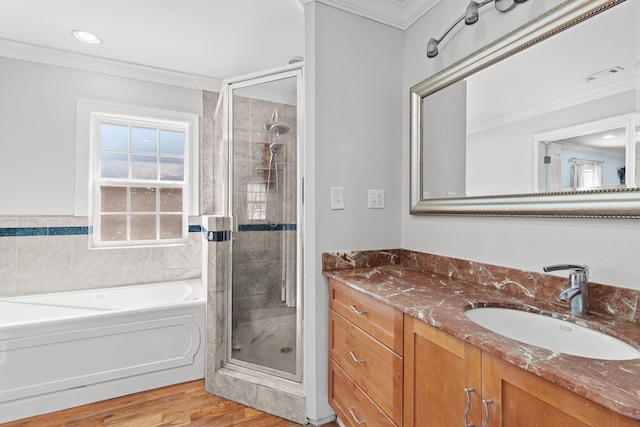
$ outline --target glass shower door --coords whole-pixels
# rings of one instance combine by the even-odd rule
[[[228,363],[298,381],[301,373],[301,323],[299,257],[299,181],[300,171],[298,159],[299,125],[299,101],[298,90],[301,74],[299,68],[285,72],[229,85],[229,130],[231,153],[231,206],[234,225],[232,248],[232,280],[229,305],[230,321]]]

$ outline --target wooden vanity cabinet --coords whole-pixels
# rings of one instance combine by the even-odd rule
[[[358,426],[361,421],[368,426],[402,426],[403,400],[403,313],[360,292],[354,290],[330,279],[329,342],[329,402],[345,426]]]
[[[481,360],[481,351],[477,348],[409,316],[405,316],[404,332],[405,330],[404,421],[404,427],[449,426],[463,426],[464,412],[467,405],[467,393],[469,397],[468,412],[466,416],[468,422],[480,427],[481,413],[481,389],[482,383]]]
[[[489,417],[488,426],[572,427],[615,427],[640,426],[640,421],[626,417],[535,375],[492,355],[483,352],[482,359],[483,387],[483,399],[491,399],[492,403],[488,403]]]
[[[469,425],[481,426],[487,414],[483,408],[485,404],[488,411],[487,427],[616,427],[639,426],[640,422],[623,416],[546,380],[504,361],[431,326],[417,319],[405,316],[405,333],[404,418],[405,426],[462,426]],[[467,405],[467,391],[470,399]]]

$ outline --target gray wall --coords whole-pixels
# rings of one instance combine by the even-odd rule
[[[402,31],[314,2],[305,5],[306,27],[305,58],[306,87],[305,126],[305,216],[304,315],[305,323],[304,346],[304,388],[307,401],[307,417],[316,420],[333,414],[327,400],[328,283],[321,273],[321,253],[328,251],[392,248],[400,246],[400,214],[409,204],[401,204],[401,157],[404,143],[402,137]],[[367,209],[367,189],[385,189],[385,209]],[[345,210],[330,210],[330,187],[344,187]]]

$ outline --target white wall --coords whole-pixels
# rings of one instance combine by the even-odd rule
[[[533,135],[608,118],[629,113],[635,109],[635,90],[623,93],[532,117],[482,131],[467,136],[467,161],[466,165],[467,195],[510,194],[526,193],[538,191],[533,182],[533,168],[534,164],[532,142]],[[604,167],[610,169],[617,182],[617,173],[610,163]],[[566,162],[561,165],[564,171],[568,171],[569,167]]]
[[[7,58],[0,58],[0,127],[0,183],[0,215],[74,215],[74,186],[76,130],[76,100],[82,98],[201,114],[202,104],[202,95],[201,91],[82,71]]]
[[[326,251],[395,248],[400,246],[401,179],[402,129],[402,31],[314,2],[306,5],[306,26],[305,67],[306,77],[305,182],[305,287],[304,291],[305,337],[304,381],[308,407],[307,416],[314,421],[333,414],[327,402],[328,302],[327,279],[321,275],[321,254]],[[385,189],[385,209],[371,210],[367,208],[367,189]],[[330,187],[344,187],[345,210],[330,210]]]
[[[440,55],[434,59],[425,58],[426,41],[431,37],[439,37],[446,26],[462,13],[468,4],[467,0],[442,1],[406,31],[404,40],[403,119],[402,198],[402,248],[433,253],[527,270],[541,272],[544,265],[559,263],[589,264],[593,281],[631,288],[640,289],[640,273],[633,268],[640,248],[640,221],[634,220],[503,218],[412,216],[408,215],[409,195],[409,106],[408,95],[410,87],[505,33],[516,28],[527,20],[561,2],[557,0],[538,0],[524,4],[508,14],[501,15],[488,6],[480,10],[480,20],[477,26],[471,27],[460,26],[450,34],[440,49]]]

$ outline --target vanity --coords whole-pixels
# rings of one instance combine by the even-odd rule
[[[478,307],[503,307],[555,316],[614,336],[637,350],[640,342],[640,327],[635,313],[617,313],[618,318],[596,313],[616,304],[612,301],[626,291],[593,283],[593,311],[584,316],[571,316],[568,306],[555,299],[567,279],[404,250],[323,254],[323,272],[329,279],[329,401],[345,426],[563,426],[640,426],[640,358],[625,360],[602,360],[559,353],[519,342],[479,326],[464,315],[465,311]],[[630,296],[638,291],[627,290]]]
[[[401,249],[323,254],[323,271],[329,282],[329,402],[345,426],[422,426],[508,427],[640,426],[640,291],[587,282],[587,266],[551,266],[550,270],[570,267],[577,286],[568,288],[568,277],[525,271]],[[471,54],[445,67],[443,60],[432,67],[433,74],[410,88],[409,137],[409,211],[410,215],[441,216],[639,219],[640,211],[640,163],[638,159],[640,123],[637,101],[640,0],[565,0]],[[480,38],[511,9],[542,7],[541,2],[514,1],[470,2],[466,12],[438,39],[432,38],[425,47],[429,59],[438,55],[438,49],[456,49],[456,36],[465,31]],[[483,308],[509,309],[504,321],[490,322],[495,328],[469,318]],[[516,336],[498,332],[504,324],[513,327],[518,320],[520,326],[509,328]],[[463,19],[467,25],[439,43]],[[561,350],[545,343],[568,344],[570,336],[578,339]],[[478,30],[469,29],[479,19],[488,22]],[[539,333],[546,321],[552,322],[548,333]],[[608,336],[622,349],[612,351]],[[522,322],[521,313],[536,317]],[[607,172],[614,174],[611,180],[603,178]]]

